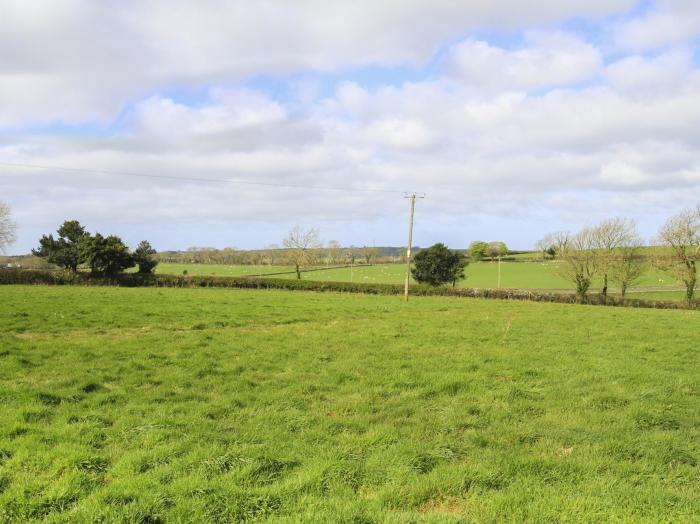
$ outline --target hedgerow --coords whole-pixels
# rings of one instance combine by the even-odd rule
[[[213,276],[146,275],[130,273],[119,274],[113,277],[98,277],[85,273],[71,274],[67,272],[54,271],[9,269],[0,269],[0,285],[22,284],[29,285],[77,285],[100,286],[141,287],[265,289],[298,290],[305,291],[355,293],[382,295],[401,295],[404,290],[403,285],[372,283],[330,282],[273,278]],[[519,289],[507,289],[434,287],[425,285],[412,285],[409,292],[414,296],[444,296],[559,303],[580,303],[575,294],[560,293]],[[597,294],[586,295],[585,304],[624,307],[670,309],[699,309],[700,301],[691,303],[676,301],[620,298],[612,296],[604,297]]]

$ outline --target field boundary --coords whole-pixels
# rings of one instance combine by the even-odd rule
[[[264,289],[295,290],[325,292],[358,293],[380,295],[399,295],[403,293],[403,286],[399,284],[333,282],[251,277],[197,276],[122,274],[109,278],[96,277],[82,273],[75,275],[46,271],[32,270],[0,269],[0,285],[65,285],[143,287]],[[516,289],[468,288],[432,287],[424,285],[412,285],[410,289],[413,296],[444,296],[557,303],[599,305],[618,307],[669,309],[700,309],[700,301],[689,303],[679,301],[619,298],[594,294],[589,295],[583,303],[573,294],[568,294]]]
[[[306,273],[324,271],[337,269],[365,267],[371,267],[375,264],[358,264],[352,265],[349,264],[345,265],[325,266],[300,269],[299,273]],[[292,271],[287,271],[268,273],[251,273],[246,275],[242,275],[232,278],[251,278],[283,275],[296,274],[296,270],[290,270]]]

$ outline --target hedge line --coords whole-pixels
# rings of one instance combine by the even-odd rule
[[[306,291],[359,293],[381,295],[399,295],[403,293],[403,286],[394,284],[336,282],[270,278],[243,277],[158,275],[121,274],[112,278],[101,278],[83,274],[71,275],[67,273],[38,270],[0,269],[0,285],[20,284],[110,286],[133,287],[216,288],[302,290]],[[409,292],[414,296],[447,296],[559,303],[578,303],[577,296],[571,294],[515,289],[486,289],[442,287],[436,288],[420,285],[412,285]],[[669,309],[700,309],[700,302],[696,301],[692,304],[676,301],[629,299],[622,299],[618,297],[603,297],[597,294],[592,294],[587,297],[586,304],[626,307]]]

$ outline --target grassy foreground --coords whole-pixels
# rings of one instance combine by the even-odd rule
[[[700,332],[697,312],[623,309],[445,298],[415,298],[406,306],[396,297],[256,291],[7,286],[0,289],[0,522],[233,522],[252,519],[279,522],[692,522],[700,512],[700,411]]]

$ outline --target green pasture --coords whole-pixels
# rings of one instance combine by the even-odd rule
[[[676,301],[683,300],[685,295],[683,291],[652,291],[633,289],[627,294],[628,298],[635,299],[655,300]]]
[[[397,297],[302,292],[189,289],[8,286],[0,288],[0,523],[167,522],[450,522],[698,522],[700,483],[700,386],[698,313],[433,297],[414,298],[406,305]]]
[[[571,288],[570,284],[555,272],[553,263],[501,263],[501,287],[506,288],[540,289]],[[406,266],[401,264],[386,264],[352,268],[332,269],[326,271],[303,274],[303,277],[314,280],[343,281],[349,281],[373,283],[402,283],[405,278]],[[494,288],[498,287],[498,263],[482,262],[468,265],[465,271],[466,279],[457,283],[461,287]]]
[[[573,290],[573,284],[562,277],[557,266],[562,262],[544,261],[542,262],[501,262],[500,267],[502,288],[554,290]],[[302,273],[302,278],[307,280],[399,284],[404,282],[406,266],[402,264],[379,264],[370,266],[359,266],[334,269],[324,269]],[[158,273],[182,274],[186,269],[189,275],[226,276],[253,276],[284,272],[288,274],[276,275],[281,278],[297,278],[292,266],[238,266],[195,264],[160,264],[157,269]],[[631,296],[640,297],[644,294],[650,293],[660,299],[682,299],[684,294],[670,276],[650,269],[630,291]],[[499,263],[495,262],[479,262],[470,264],[465,271],[466,279],[458,283],[458,287],[485,288],[498,288]],[[616,291],[612,283],[611,288],[612,294]],[[596,280],[596,286],[600,286],[600,282]]]
[[[290,272],[294,271],[294,268],[290,266],[268,265],[235,265],[213,264],[186,264],[160,263],[156,268],[156,273],[167,274],[181,275],[186,271],[188,275],[197,276],[256,276],[269,273]]]

